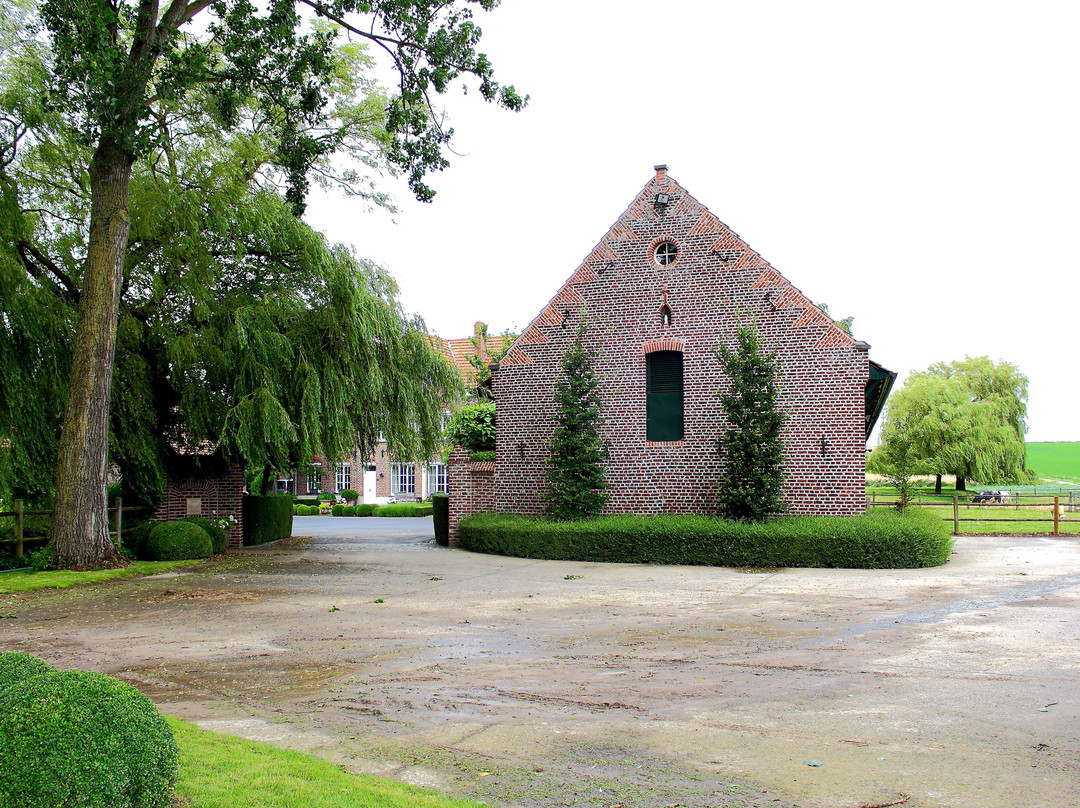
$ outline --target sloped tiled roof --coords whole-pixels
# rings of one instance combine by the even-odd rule
[[[482,336],[484,324],[478,321],[474,326],[474,336],[467,338],[449,339],[433,338],[439,348],[456,367],[461,375],[466,387],[475,386],[476,369],[470,361],[470,357],[475,357],[479,351],[485,364],[491,361],[491,354],[496,353],[505,345],[511,343],[516,339],[516,335],[488,335],[486,339]]]

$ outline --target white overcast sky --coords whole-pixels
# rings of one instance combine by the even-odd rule
[[[307,219],[320,230],[388,268],[400,284],[402,303],[443,337],[467,337],[478,319],[497,332],[526,326],[628,206],[658,164],[813,300],[827,303],[835,317],[855,315],[854,334],[872,345],[871,358],[901,374],[969,355],[1011,361],[1030,377],[1029,441],[1080,440],[1080,364],[1077,223],[1080,218],[1080,4],[1073,2],[855,2],[660,0],[503,0],[503,6],[478,18],[498,79],[532,95],[528,108],[517,115],[483,103],[475,92],[444,98],[456,134],[450,168],[429,180],[438,193],[432,204],[415,203],[403,181],[386,178],[401,210],[393,215],[338,197],[312,199]]]

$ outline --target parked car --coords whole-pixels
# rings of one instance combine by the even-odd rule
[[[972,503],[1007,503],[1010,498],[1010,492],[1006,490],[980,490],[972,499]]]

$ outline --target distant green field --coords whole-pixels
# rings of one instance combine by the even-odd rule
[[[1028,468],[1033,469],[1043,478],[1080,483],[1080,442],[1047,442],[1043,443],[1026,443],[1027,454],[1026,463]]]

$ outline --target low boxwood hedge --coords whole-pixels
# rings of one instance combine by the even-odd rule
[[[172,732],[151,701],[132,686],[102,674],[84,671],[53,671],[23,679],[19,684],[0,691],[0,801],[4,805],[38,808],[71,807],[157,808],[169,805],[178,771],[179,754]]]
[[[54,668],[38,658],[24,652],[0,652],[0,691],[23,680],[55,670]]]
[[[432,507],[430,503],[410,502],[404,503],[395,503],[377,506],[374,511],[373,515],[381,517],[405,517],[428,516],[432,515]]]
[[[225,552],[227,545],[227,539],[223,529],[216,524],[218,523],[203,517],[192,516],[183,518],[179,521],[186,521],[198,525],[211,537],[213,553],[217,554]]]
[[[213,554],[213,543],[209,534],[198,525],[191,522],[178,520],[156,524],[147,537],[147,554],[151,560],[180,560],[208,558]]]
[[[765,567],[907,568],[936,566],[946,563],[953,544],[948,526],[940,517],[926,511],[912,511],[905,515],[881,511],[854,517],[783,517],[767,522],[750,524],[703,516],[605,516],[593,520],[560,522],[507,514],[478,513],[464,518],[458,526],[461,547],[468,550],[531,558],[609,562]]]
[[[355,515],[363,517],[372,516],[375,508],[374,504],[360,504],[356,506],[356,511]]]
[[[147,548],[147,543],[150,532],[161,522],[149,520],[139,524],[130,530],[122,531],[122,542],[134,555],[137,560],[150,560]]]
[[[344,516],[345,504],[336,504],[331,507],[331,512],[333,516]]]
[[[343,505],[342,508],[342,516],[353,517],[357,515],[357,507],[353,505]]]

